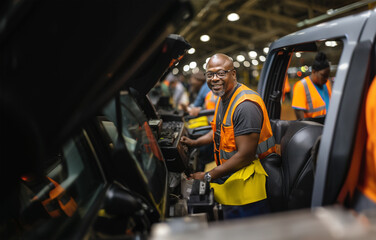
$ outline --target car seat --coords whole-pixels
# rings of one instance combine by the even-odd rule
[[[271,120],[271,124],[274,136],[275,136],[276,144],[280,144],[281,154],[281,158],[276,154],[268,155],[262,162],[265,169],[269,176],[267,179],[267,192],[272,211],[288,210],[304,208],[310,207],[313,187],[314,169],[314,156],[312,153],[312,149],[317,153],[317,139],[322,135],[323,124],[311,121],[303,121]]]

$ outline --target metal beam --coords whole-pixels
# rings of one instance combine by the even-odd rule
[[[253,10],[245,9],[241,9],[240,11],[241,13],[251,15],[260,17],[265,19],[269,19],[277,22],[281,22],[286,23],[291,25],[295,25],[299,22],[298,21],[297,19],[281,15],[260,10]]]
[[[301,1],[291,0],[286,0],[282,3],[289,5],[297,7],[309,9],[320,12],[324,13],[326,12],[328,8],[324,6],[322,6],[315,4],[305,2]]]
[[[248,47],[249,43],[249,41],[244,40],[246,39],[240,38],[236,36],[231,35],[231,36],[225,34],[213,33],[212,36],[218,39],[221,39],[231,42],[243,45],[244,46]]]
[[[336,9],[329,9],[326,14],[318,16],[314,18],[308,19],[306,19],[296,24],[297,27],[303,27],[307,25],[310,25],[315,24],[322,21],[327,20],[337,15],[345,13],[350,11],[367,5],[372,3],[376,2],[376,0],[364,0],[362,1],[356,2],[340,8]]]
[[[225,23],[223,26],[227,28],[230,28],[239,31],[247,33],[253,35],[253,34],[257,34],[264,33],[254,28],[246,27],[245,25],[234,23]]]

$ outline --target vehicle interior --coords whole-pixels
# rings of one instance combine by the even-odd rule
[[[186,177],[195,170],[198,152],[179,142],[182,136],[198,137],[208,131],[208,126],[187,128],[188,118],[180,111],[169,108],[164,99],[149,93],[180,61],[192,46],[182,37],[173,33],[187,23],[192,13],[192,7],[187,1],[173,0],[149,0],[146,8],[143,1],[113,1],[101,0],[89,2],[83,1],[8,1],[2,3],[4,15],[0,15],[0,72],[1,80],[0,111],[2,118],[2,129],[0,182],[3,193],[0,199],[0,239],[149,239],[154,224],[199,220],[199,225],[222,220],[220,208],[213,200],[213,190],[203,181],[191,181]],[[259,84],[259,90],[266,104],[278,148],[278,154],[271,155],[262,163],[268,174],[267,191],[272,209],[274,213],[335,203],[350,167],[354,163],[352,150],[361,111],[364,107],[364,96],[375,74],[375,42],[365,41],[357,46],[351,58],[352,67],[348,73],[349,82],[343,88],[344,97],[337,122],[333,123],[324,118],[297,120],[285,87],[289,84],[293,95],[293,86],[300,78],[308,75],[315,53],[322,51],[328,54],[331,68],[330,79],[334,88],[348,44],[344,36],[290,45],[273,49],[268,60],[270,64],[263,76],[267,84]],[[317,161],[322,153],[325,130],[329,127],[335,127],[330,162],[322,171],[323,163]],[[212,115],[213,111],[206,111],[198,117]],[[185,220],[189,213],[192,218]]]
[[[291,104],[295,83],[312,72],[310,68],[317,52],[325,52],[330,64],[330,73],[329,80],[334,90],[336,86],[336,76],[339,68],[344,65],[341,61],[342,54],[348,46],[347,39],[343,38],[328,39],[288,46],[281,48],[273,49],[274,53],[269,71],[267,83],[264,89],[264,98],[271,121],[273,131],[280,155],[280,160],[274,156],[263,163],[266,171],[271,173],[270,179],[281,179],[281,182],[268,181],[268,192],[272,193],[271,205],[278,210],[309,208],[316,205],[318,197],[323,201],[317,206],[339,204],[338,198],[352,161],[352,151],[354,147],[356,131],[361,114],[365,93],[374,73],[374,49],[373,45],[358,46],[351,60],[351,72],[357,72],[358,76],[347,76],[348,82],[345,87],[345,91],[340,110],[341,114],[347,112],[346,116],[340,115],[335,125],[335,131],[334,144],[330,153],[328,167],[324,172],[320,172],[323,162],[318,162],[318,157],[321,147],[328,151],[322,144],[323,133],[326,123],[332,127],[333,122],[326,122],[326,117],[297,119]],[[279,191],[283,185],[283,191]],[[339,157],[338,152],[342,152]]]

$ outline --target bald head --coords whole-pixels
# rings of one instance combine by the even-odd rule
[[[233,59],[227,55],[222,53],[216,53],[218,54],[214,54],[209,60],[207,64],[207,68],[208,68],[213,65],[221,65],[227,69],[232,69],[234,68],[233,63]]]
[[[217,53],[210,58],[206,66],[207,73],[210,73],[210,78],[207,78],[207,83],[209,87],[212,91],[214,95],[221,97],[223,99],[227,99],[231,94],[237,83],[236,76],[236,70],[234,69],[233,62],[232,58],[226,55],[221,53]]]

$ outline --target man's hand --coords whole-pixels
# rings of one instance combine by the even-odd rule
[[[189,176],[193,179],[202,180],[204,180],[204,178],[205,172],[197,172],[192,174]]]
[[[190,147],[195,147],[196,145],[196,141],[185,136],[182,136],[180,140],[180,142]]]
[[[197,139],[194,140],[189,138],[185,136],[182,136],[181,140],[180,138],[181,143],[185,144],[190,147],[199,147],[208,144],[212,143],[213,140],[212,139],[213,132],[211,129],[208,133],[202,136]]]
[[[188,112],[190,116],[198,116],[199,112],[201,111],[201,107],[190,107],[192,108],[188,108]]]

